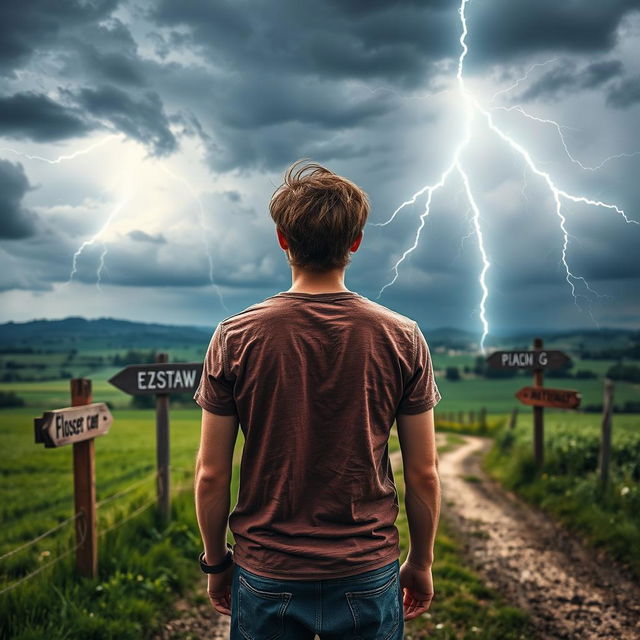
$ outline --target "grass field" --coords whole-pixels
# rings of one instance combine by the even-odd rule
[[[520,405],[515,396],[515,392],[522,387],[532,384],[530,378],[522,376],[505,379],[495,379],[473,378],[452,382],[445,379],[444,375],[437,375],[436,380],[443,398],[436,411],[440,412],[455,411],[477,411],[484,406],[489,413],[506,413],[519,404],[519,409],[522,414],[531,413],[530,408]],[[12,391],[25,400],[27,406],[37,412],[69,405],[69,380],[58,379],[48,381],[34,382],[13,382],[0,384],[0,391]],[[92,379],[94,401],[109,402],[115,408],[126,408],[130,406],[131,398],[108,383],[108,379],[120,370],[120,367],[107,367],[96,371],[76,371],[73,375],[86,375]],[[545,384],[550,387],[573,389],[578,390],[582,395],[582,405],[602,404],[603,385],[602,378],[581,380],[569,379],[547,379]],[[640,401],[640,384],[618,382],[615,386],[615,403],[621,405],[627,401]]]
[[[141,480],[139,488],[99,508],[99,531],[125,523],[100,537],[99,579],[95,580],[77,579],[73,572],[73,554],[0,597],[1,638],[39,639],[146,638],[171,611],[171,606],[177,596],[191,591],[203,579],[194,565],[201,544],[195,518],[191,488],[193,463],[199,439],[199,409],[171,411],[171,450],[174,487],[182,482],[187,489],[174,498],[174,521],[166,531],[159,527],[152,507],[124,523],[123,518],[154,500],[154,487],[149,475],[155,464],[153,413],[148,411],[118,410],[110,433],[96,440],[96,473],[98,501],[104,500]],[[69,517],[73,509],[71,461],[71,448],[47,449],[33,443],[32,408],[0,411],[0,445],[5,453],[0,461],[0,501],[4,526],[0,535],[0,555]],[[479,578],[465,567],[458,543],[444,521],[439,529],[434,570],[437,594],[429,614],[407,625],[414,638],[528,638],[526,616],[504,605],[495,593],[485,588]],[[73,544],[73,524],[69,524],[56,534],[0,562],[0,589],[53,559]],[[237,441],[231,504],[237,495],[242,433]],[[405,559],[409,537],[403,507],[397,521]],[[401,474],[395,474],[401,505],[404,491]],[[396,450],[399,443],[394,435],[389,448]],[[450,434],[448,446],[453,446],[458,436]]]

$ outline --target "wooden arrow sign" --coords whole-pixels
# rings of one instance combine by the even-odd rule
[[[524,387],[514,394],[523,404],[540,407],[548,407],[566,409],[574,409],[578,407],[582,398],[578,391],[570,390],[557,389],[545,387]]]
[[[94,403],[80,406],[66,408],[45,412],[41,418],[34,418],[35,438],[35,443],[44,443],[46,448],[58,447],[79,442],[106,434],[109,430],[113,420],[111,413],[105,403]]]
[[[204,363],[158,363],[154,364],[131,365],[123,369],[110,379],[109,383],[131,395],[151,395],[194,392],[199,383]]]
[[[486,362],[490,367],[498,369],[560,369],[571,362],[570,358],[563,352],[555,350],[524,350],[522,351],[497,351],[488,356]]]

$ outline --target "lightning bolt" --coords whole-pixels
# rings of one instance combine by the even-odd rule
[[[490,104],[493,104],[499,96],[509,93],[517,88],[522,83],[528,80],[531,73],[537,68],[543,67],[549,64],[551,64],[557,61],[557,58],[553,58],[545,61],[541,63],[536,63],[530,66],[523,76],[519,77],[513,84],[495,93],[491,99]]]
[[[552,126],[557,132],[565,152],[570,161],[586,171],[594,172],[600,169],[609,162],[616,159],[631,158],[640,155],[640,151],[617,154],[607,157],[598,164],[593,166],[586,165],[572,155],[569,149],[563,133],[563,129],[570,129],[565,125],[560,125],[557,121],[538,117],[529,113],[521,105],[514,105],[509,107],[494,107],[493,110],[499,110],[507,112],[515,111],[531,121]]]
[[[465,12],[469,0],[461,0],[458,11],[460,17],[461,31],[459,39],[460,47],[456,76],[459,95],[464,109],[464,122],[463,135],[451,158],[450,163],[441,174],[439,181],[424,186],[399,206],[385,222],[372,225],[381,227],[390,224],[403,209],[416,203],[418,199],[426,194],[425,208],[420,217],[413,245],[405,250],[393,267],[395,277],[382,287],[377,297],[381,296],[384,290],[396,282],[402,262],[417,248],[421,231],[430,212],[434,193],[444,186],[451,174],[456,172],[461,180],[472,212],[473,223],[482,265],[478,280],[482,293],[479,305],[480,315],[483,330],[479,345],[483,354],[485,341],[489,333],[489,325],[486,312],[486,305],[489,295],[486,279],[490,264],[480,223],[481,214],[472,190],[469,178],[462,161],[463,155],[471,140],[474,120],[479,117],[493,133],[522,158],[526,167],[546,184],[553,198],[562,236],[561,261],[564,267],[565,277],[575,302],[579,309],[576,283],[580,282],[590,293],[598,295],[583,277],[572,273],[568,261],[569,234],[561,203],[565,201],[612,210],[623,218],[626,223],[640,224],[640,222],[629,218],[617,205],[570,193],[557,186],[549,173],[540,169],[526,148],[506,133],[495,123],[492,113],[481,105],[475,96],[467,89],[464,78],[464,62],[468,52],[466,41],[468,30]],[[562,135],[562,127],[553,121],[536,118],[515,106],[526,117],[555,126],[560,135],[566,151],[570,158],[585,169],[595,170],[597,167],[587,167],[576,161],[570,153]],[[500,95],[516,88],[534,68],[552,62],[548,61],[533,66],[525,75],[508,88],[498,92],[493,96],[492,103]],[[609,157],[600,166],[615,157],[624,157],[635,153]],[[498,109],[509,110],[510,108],[499,107]]]
[[[100,240],[102,236],[108,229],[112,222],[118,215],[131,199],[133,195],[129,188],[126,194],[113,208],[102,226],[90,239],[83,242],[73,255],[72,266],[68,281],[62,285],[68,287],[77,271],[77,266],[78,260],[86,248],[93,245]],[[107,253],[107,245],[103,241],[103,249],[97,271],[97,279],[96,283],[99,290],[100,288],[102,271],[104,268],[105,260]]]
[[[163,163],[157,163],[162,171],[183,185],[197,204],[199,222],[203,231],[202,238],[209,265],[209,279],[216,291],[223,308],[228,312],[230,312],[224,301],[221,290],[214,280],[214,271],[212,255],[207,237],[209,232],[205,225],[205,216],[204,207],[200,198],[191,184],[184,178],[172,172]],[[37,155],[33,155],[8,147],[0,147],[0,151],[6,151],[30,160],[34,160],[54,165],[73,160],[80,156],[87,154],[118,138],[122,140],[124,136],[112,134],[86,147],[77,150],[69,154],[61,155],[56,158],[48,158]],[[128,193],[114,206],[102,227],[89,239],[83,242],[73,255],[71,272],[68,280],[62,286],[69,285],[78,271],[78,260],[86,248],[97,243],[102,237],[123,208],[131,200],[132,194]],[[103,241],[101,253],[96,273],[96,287],[101,291],[102,274],[105,268],[105,263],[108,250],[107,243]]]
[[[221,304],[228,313],[230,312],[225,303],[220,288],[215,281],[214,276],[214,269],[212,256],[208,238],[209,231],[206,226],[205,221],[205,212],[203,204],[200,198],[190,183],[183,177],[174,173],[161,163],[157,163],[161,170],[175,180],[180,182],[186,188],[190,195],[197,205],[199,223],[202,230],[202,241],[208,261],[209,269],[209,279],[211,284],[215,289]]]
[[[97,142],[85,148],[80,149],[68,155],[62,155],[55,159],[51,159],[36,155],[31,155],[9,147],[0,147],[0,151],[6,151],[30,160],[35,160],[54,165],[62,163],[62,162],[72,160],[82,155],[89,153],[94,150],[121,136],[114,134],[108,136]]]

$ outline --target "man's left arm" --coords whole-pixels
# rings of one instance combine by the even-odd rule
[[[195,502],[197,518],[204,546],[206,564],[213,565],[221,563],[227,553],[226,541],[228,520],[230,508],[230,489],[233,466],[233,455],[239,424],[238,415],[218,415],[202,409],[201,440],[196,462],[195,483]],[[232,565],[222,573],[208,575],[208,586],[209,596],[214,607],[220,613],[231,615],[231,593]]]

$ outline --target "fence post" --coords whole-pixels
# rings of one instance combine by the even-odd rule
[[[170,491],[169,458],[170,454],[169,441],[169,394],[156,394],[156,440],[157,474],[157,490],[158,508],[161,520],[164,525],[168,524],[170,519]],[[168,353],[158,353],[156,357],[156,363],[168,363]]]
[[[611,446],[612,418],[614,390],[614,384],[612,380],[605,378],[604,385],[604,396],[601,432],[600,459],[599,458],[600,481],[603,486],[607,484],[609,479],[609,473]]]
[[[73,443],[74,490],[75,500],[75,512],[81,515],[75,520],[76,536],[76,563],[78,572],[84,577],[97,578],[97,536],[96,513],[95,458],[94,438]],[[83,378],[77,378],[70,381],[72,406],[80,406],[92,403],[92,387],[91,380]]]
[[[486,407],[482,407],[480,410],[479,415],[479,426],[480,430],[485,431],[487,427],[486,415],[487,413]]]
[[[460,425],[464,424],[464,413],[463,411],[459,411],[458,421]]]
[[[518,411],[518,407],[513,407],[510,419],[509,426],[510,429],[514,429],[517,425]]]
[[[533,406],[534,438],[534,454],[537,467],[540,468],[543,466],[544,458],[544,411],[542,406]],[[535,369],[533,375],[533,387],[543,387],[544,383],[544,369]],[[534,350],[542,350],[543,346],[543,342],[542,338],[535,338],[533,345]]]
[[[470,410],[469,413],[469,424],[471,425],[475,424],[475,412],[472,410]]]

